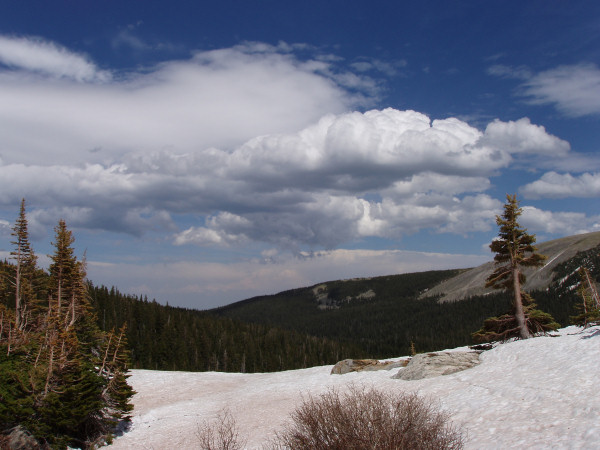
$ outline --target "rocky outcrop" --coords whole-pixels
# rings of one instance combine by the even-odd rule
[[[393,378],[405,380],[417,380],[455,373],[472,367],[479,364],[479,352],[474,351],[470,352],[450,352],[428,353],[418,354],[414,356],[406,367],[398,372]]]
[[[0,437],[0,448],[11,450],[34,450],[42,448],[35,438],[26,430],[21,426],[17,426],[8,432],[8,434]]]
[[[315,286],[312,290],[313,294],[317,303],[317,309],[324,310],[339,309],[341,305],[350,303],[354,301],[360,301],[371,300],[376,297],[376,293],[371,289],[370,289],[355,296],[347,296],[343,298],[330,298],[329,296],[327,284],[322,284]]]
[[[344,374],[352,372],[363,371],[392,370],[392,369],[406,366],[408,360],[392,361],[386,361],[382,362],[372,359],[360,359],[356,360],[352,359],[347,359],[338,362],[332,369],[331,374]]]

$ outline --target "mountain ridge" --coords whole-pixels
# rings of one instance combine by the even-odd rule
[[[547,288],[553,279],[553,270],[560,264],[574,257],[578,252],[587,250],[600,245],[600,231],[570,236],[544,242],[537,245],[538,253],[545,255],[547,260],[543,267],[535,268],[527,268],[523,271],[527,279],[522,288],[527,291],[541,290]],[[486,279],[494,271],[495,263],[491,261],[467,270],[447,280],[443,281],[422,294],[420,298],[436,297],[440,295],[439,302],[459,301],[472,296],[487,295],[495,291],[491,288],[485,288]]]

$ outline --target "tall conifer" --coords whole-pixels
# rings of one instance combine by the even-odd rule
[[[524,339],[531,337],[533,333],[547,331],[555,329],[559,326],[550,315],[534,309],[535,305],[529,295],[523,292],[522,286],[526,279],[522,271],[522,267],[538,267],[543,265],[546,257],[538,253],[534,244],[537,239],[518,223],[518,219],[523,212],[515,195],[507,195],[507,200],[504,206],[504,213],[500,216],[496,216],[496,222],[499,227],[499,236],[491,243],[490,248],[495,254],[496,270],[486,279],[486,286],[511,291],[513,298],[513,312],[497,318],[486,319],[482,329],[473,334],[474,339],[480,341],[518,337]]]
[[[21,331],[25,328],[27,321],[27,315],[33,299],[33,278],[36,267],[37,258],[29,242],[28,224],[25,212],[25,199],[22,199],[21,203],[19,216],[13,228],[12,235],[16,239],[11,242],[15,247],[11,254],[11,258],[15,260],[15,274],[14,278],[15,296],[15,327]]]

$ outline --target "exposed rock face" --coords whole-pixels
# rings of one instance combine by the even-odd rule
[[[392,370],[390,369],[406,366],[408,360],[394,361],[389,361],[381,362],[377,360],[369,359],[361,359],[357,360],[347,359],[338,362],[332,369],[331,374],[345,374],[350,372],[361,371]]]
[[[441,375],[446,375],[458,372],[472,367],[479,364],[479,352],[442,352],[440,353],[430,353],[418,354],[414,356],[406,367],[398,372],[393,378],[405,380],[416,380],[425,378],[429,378]]]
[[[376,293],[372,289],[354,296],[347,296],[344,298],[330,298],[329,296],[327,284],[321,284],[314,287],[312,291],[316,301],[318,309],[323,310],[339,309],[342,304],[347,304],[357,300],[361,301],[370,300],[376,297]]]

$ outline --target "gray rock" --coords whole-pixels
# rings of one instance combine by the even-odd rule
[[[441,352],[439,353],[428,353],[418,354],[414,356],[406,367],[398,372],[393,378],[405,380],[417,380],[455,373],[472,367],[479,364],[479,352]]]
[[[394,361],[387,361],[381,362],[377,360],[369,359],[361,359],[357,360],[351,359],[347,359],[338,362],[332,369],[331,374],[345,374],[350,372],[365,371],[390,370],[394,368],[402,367],[406,365],[406,360]]]
[[[26,429],[19,425],[11,430],[7,436],[5,441],[8,449],[13,450],[33,450],[42,448],[35,438],[29,433]]]

